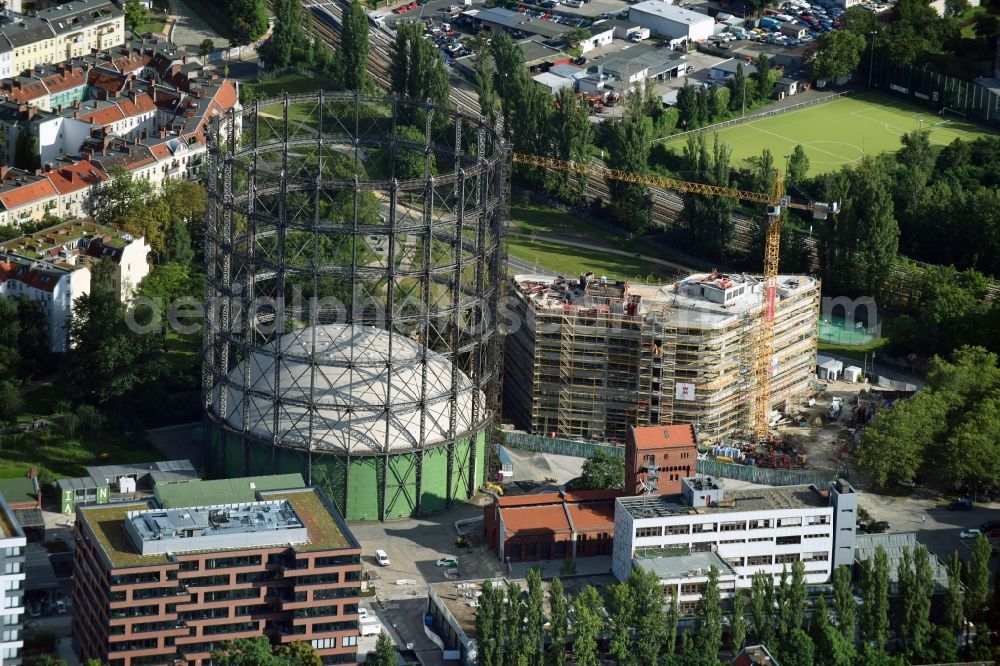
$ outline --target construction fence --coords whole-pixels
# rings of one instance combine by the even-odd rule
[[[836,474],[828,472],[771,469],[710,460],[699,460],[697,466],[698,473],[717,477],[743,481],[762,485],[781,486],[812,484],[823,487],[835,479]],[[540,453],[589,458],[599,451],[616,458],[624,458],[624,448],[610,444],[583,442],[572,440],[551,438],[521,433],[503,432],[503,446]]]

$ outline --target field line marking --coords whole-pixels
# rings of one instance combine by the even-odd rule
[[[808,146],[812,149],[826,154],[837,159],[845,161],[856,161],[823,149],[812,146]],[[784,137],[778,134],[750,125],[756,130],[784,140],[794,145],[798,145],[799,142],[795,142],[787,137]],[[801,142],[807,144],[810,142]]]

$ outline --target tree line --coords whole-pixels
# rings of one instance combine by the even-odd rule
[[[882,546],[860,565],[858,586],[861,594],[856,596],[850,568],[841,566],[834,572],[832,595],[809,599],[804,564],[796,562],[775,580],[769,573],[757,572],[749,590],[740,589],[723,602],[719,570],[713,566],[700,590],[701,597],[693,614],[693,628],[682,628],[683,613],[675,590],[666,599],[657,574],[634,567],[627,580],[601,590],[589,585],[574,594],[568,593],[559,577],[553,579],[546,593],[538,568],[528,570],[525,589],[516,581],[502,586],[486,580],[481,585],[476,615],[477,663],[481,666],[596,666],[610,659],[623,666],[716,666],[749,645],[764,644],[784,666],[904,666],[909,663],[954,662],[960,658],[959,639],[968,631],[964,618],[977,623],[979,635],[963,649],[966,657],[981,659],[990,655],[989,629],[998,621],[999,589],[990,594],[989,543],[982,536],[976,543],[969,562],[963,567],[957,552],[950,559],[940,618],[932,619],[932,596],[937,592],[932,557],[923,545],[903,552],[899,565],[894,595],[890,595],[890,560]]]

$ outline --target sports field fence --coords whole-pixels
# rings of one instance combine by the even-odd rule
[[[1000,128],[1000,96],[979,83],[945,75],[928,67],[899,63],[886,56],[884,48],[880,48],[876,53],[874,68],[869,77],[860,77],[863,81],[870,81],[872,87],[896,96],[904,97],[916,104],[940,113],[946,111],[943,117],[958,116],[964,120],[978,121]]]
[[[856,93],[853,89],[828,95],[776,109],[756,113],[732,119],[711,125],[674,134],[656,139],[650,143],[656,143],[676,140],[692,134],[698,134],[706,132],[712,132],[732,126],[746,123],[761,119],[783,114],[838,100]]]

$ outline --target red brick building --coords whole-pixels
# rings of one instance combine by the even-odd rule
[[[490,548],[497,552],[501,560],[510,562],[570,558],[611,554],[614,525],[614,499],[621,495],[620,491],[598,490],[577,490],[492,498],[493,502],[484,507],[484,532]]]
[[[626,440],[625,464],[626,470],[626,492],[630,495],[638,495],[643,493],[643,484],[647,478],[647,469],[652,466],[657,469],[656,494],[660,495],[679,494],[681,490],[681,478],[695,476],[697,461],[697,438],[693,425],[684,425],[656,426],[630,428]]]
[[[256,502],[169,509],[158,508],[153,501],[77,506],[73,640],[81,659],[95,658],[112,666],[142,666],[160,664],[200,666],[208,661],[212,649],[225,641],[267,635],[274,643],[309,642],[327,664],[356,662],[362,549],[332,505],[318,488],[256,492]]]

